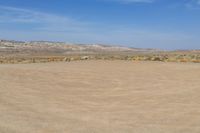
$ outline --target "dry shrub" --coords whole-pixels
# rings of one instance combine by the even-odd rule
[[[189,62],[189,60],[187,59],[181,59],[178,61],[183,62]]]
[[[196,63],[200,63],[200,60],[192,60],[192,62]]]

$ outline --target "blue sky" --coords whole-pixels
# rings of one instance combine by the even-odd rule
[[[35,40],[60,41],[75,43],[99,43],[144,48],[175,49],[200,49],[200,0],[0,0],[0,39],[25,40],[23,41]]]

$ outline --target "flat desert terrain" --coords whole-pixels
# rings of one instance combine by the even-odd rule
[[[4,64],[0,65],[0,133],[200,133],[200,64],[190,63],[175,63],[153,62],[114,61],[75,61],[73,62],[68,62],[36,64]]]

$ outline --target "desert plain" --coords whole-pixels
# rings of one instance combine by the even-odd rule
[[[85,61],[63,62],[42,63],[28,64],[0,64],[0,133],[200,133],[200,64],[193,63],[153,62],[119,61],[102,61]]]

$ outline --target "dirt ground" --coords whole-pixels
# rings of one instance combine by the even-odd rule
[[[64,63],[24,64],[4,64],[0,65],[0,133],[200,133],[200,64],[190,63],[173,63],[151,62],[115,61],[76,61],[74,62]]]

